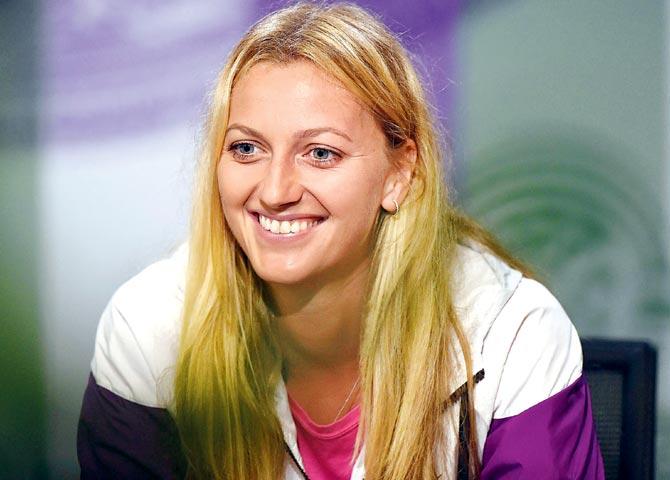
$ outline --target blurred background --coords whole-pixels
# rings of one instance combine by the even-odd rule
[[[283,2],[218,0],[0,0],[0,465],[0,478],[77,478],[76,425],[99,316],[116,287],[186,238],[192,172],[207,94],[232,45],[254,21]],[[510,0],[413,1],[411,9],[402,1],[367,0],[358,2],[380,14],[416,56],[454,154],[452,176],[459,204],[489,227],[517,254],[532,263],[566,308],[582,336],[652,340],[659,350],[657,478],[670,480],[670,466],[663,455],[670,450],[670,2]]]

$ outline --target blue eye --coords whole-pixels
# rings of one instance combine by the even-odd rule
[[[318,148],[313,148],[310,152],[312,158],[316,161],[315,163],[323,164],[327,164],[332,162],[338,155],[337,153],[331,150],[321,147],[316,147]]]
[[[249,156],[255,153],[256,146],[250,143],[244,142],[234,144],[231,148],[234,152],[240,154],[244,156]]]

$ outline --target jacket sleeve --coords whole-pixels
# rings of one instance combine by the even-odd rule
[[[83,402],[78,426],[77,449],[82,479],[175,479],[184,478],[185,464],[179,445],[177,430],[171,417],[165,409],[144,406],[127,400],[97,384],[94,377],[90,375]]]
[[[604,470],[593,419],[589,389],[582,371],[582,358],[581,345],[574,327],[556,299],[540,283],[524,278],[517,290],[501,312],[497,322],[515,316],[523,319],[511,345],[503,369],[493,411],[493,417],[484,446],[481,479],[604,479]]]
[[[82,479],[143,479],[147,478],[174,479],[185,477],[185,461],[181,451],[176,426],[166,407],[167,401],[159,390],[168,362],[163,359],[171,358],[173,333],[179,313],[172,289],[160,283],[165,278],[168,264],[162,263],[149,268],[119,288],[103,313],[97,330],[94,355],[87,387],[85,391],[78,426],[77,449]]]

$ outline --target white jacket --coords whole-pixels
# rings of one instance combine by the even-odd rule
[[[548,399],[573,383],[582,373],[582,353],[579,338],[572,324],[558,302],[544,286],[528,278],[477,246],[459,246],[454,275],[453,296],[456,310],[471,347],[474,374],[484,369],[484,377],[475,387],[476,429],[480,461],[492,420],[512,417]],[[187,245],[182,245],[171,257],[154,263],[120,287],[113,296],[100,320],[91,367],[97,385],[130,402],[149,407],[166,408],[170,395],[180,329],[180,314],[183,302]],[[286,441],[296,459],[301,462],[296,440],[296,432],[284,387],[281,383],[277,393],[277,409]],[[457,438],[446,438],[447,450],[438,453],[438,472],[449,478],[456,478]],[[364,449],[354,466],[351,480],[361,480],[364,476]],[[296,464],[288,460],[285,479],[303,479]],[[464,365],[457,365],[457,386],[466,383]],[[449,407],[445,414],[458,418],[458,403]]]

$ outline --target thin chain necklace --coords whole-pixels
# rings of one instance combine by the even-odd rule
[[[304,480],[311,480],[304,469],[300,464],[285,440],[284,442],[285,448],[293,462],[298,469],[300,473]],[[351,398],[360,380],[360,375],[354,383],[347,397],[337,413],[334,419],[331,423],[333,423],[337,421],[345,407]]]
[[[335,417],[331,423],[333,423],[337,421],[351,398],[359,382],[360,378],[358,376],[350,391],[344,402],[338,411]]]

